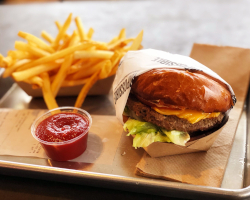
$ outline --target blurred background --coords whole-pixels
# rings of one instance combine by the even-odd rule
[[[25,3],[29,3],[33,2],[31,3],[42,2],[53,2],[62,1],[66,1],[64,0],[0,0],[0,3],[5,4],[18,4]],[[65,0],[68,1],[74,1],[72,0]]]
[[[60,2],[65,1],[82,1],[80,0],[0,0],[0,3],[3,4],[16,4],[27,3],[31,3],[46,2],[58,2],[62,1]]]
[[[5,4],[19,4],[24,3],[39,2],[51,2],[60,1],[58,0],[0,0],[0,3]]]

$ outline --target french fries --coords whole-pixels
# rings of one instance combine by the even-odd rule
[[[42,31],[41,33],[41,37],[45,40],[51,44],[52,42],[53,44],[54,38],[53,40],[52,36],[49,35],[46,31]]]
[[[85,50],[83,51],[76,51],[74,55],[74,59],[87,58],[96,58],[109,59],[113,56],[114,52],[110,51],[98,50]]]
[[[66,77],[68,68],[71,66],[73,58],[72,55],[70,55],[66,57],[61,67],[55,77],[55,78],[52,83],[51,87],[52,93],[54,97],[56,96],[60,88],[62,83],[65,78]]]
[[[41,49],[44,49],[42,50],[52,53],[56,51],[49,45],[45,43],[45,42],[38,38],[28,33],[27,33],[20,31],[19,30],[18,36],[22,37],[22,38],[27,40],[28,42],[32,42],[36,45]],[[47,36],[49,37],[48,34]]]
[[[57,48],[61,39],[62,39],[66,32],[69,27],[72,20],[72,13],[70,13],[70,14],[66,20],[64,24],[60,29],[59,27],[59,31],[55,39],[52,44],[52,45],[54,48],[55,49]]]
[[[22,81],[32,85],[32,89],[41,89],[43,94],[44,100],[48,108],[51,109],[58,107],[55,99],[61,87],[70,87],[79,85],[83,85],[82,89],[79,94],[76,100],[75,107],[81,107],[90,89],[98,80],[106,78],[115,74],[119,64],[120,59],[130,50],[138,50],[142,48],[141,44],[143,35],[143,31],[140,32],[136,38],[126,38],[126,32],[125,28],[121,29],[118,35],[108,42],[93,41],[94,28],[90,28],[85,32],[80,16],[74,18],[71,12],[63,24],[58,21],[54,22],[58,30],[57,36],[53,37],[44,30],[41,33],[41,38],[35,36],[29,33],[19,31],[17,35],[25,41],[15,41],[15,50],[9,51],[6,57],[0,54],[0,67],[5,69],[3,78],[11,76],[16,81]],[[75,29],[71,34],[67,32],[73,20],[75,24]]]
[[[50,110],[58,107],[58,106],[54,97],[52,93],[50,85],[50,81],[48,73],[44,72],[45,73],[41,73],[41,77],[43,81],[43,85],[42,88],[44,101],[45,101],[48,108]]]
[[[33,76],[32,78],[24,80],[24,82],[31,84],[33,89],[36,89],[40,87],[43,87],[43,81],[41,77],[37,76]]]
[[[99,72],[100,74],[101,68],[100,70],[95,72],[91,77],[88,82],[84,85],[79,94],[76,101],[75,106],[75,107],[79,108],[83,105],[82,104],[86,97],[88,92],[93,85],[95,84],[99,77]]]
[[[78,31],[81,41],[85,41],[83,40],[87,39],[85,32],[83,28],[82,23],[80,17],[76,17],[75,20],[75,21]]]

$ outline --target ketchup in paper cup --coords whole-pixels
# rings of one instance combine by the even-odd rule
[[[89,113],[81,109],[73,107],[60,107],[55,109],[54,109],[47,112],[41,116],[33,123],[31,128],[31,132],[34,138],[39,141],[48,157],[56,161],[65,161],[73,159],[81,155],[87,148],[87,144],[88,132],[90,128],[92,123],[92,119]]]

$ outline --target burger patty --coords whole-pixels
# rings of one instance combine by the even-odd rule
[[[150,107],[142,103],[135,98],[130,96],[127,101],[127,104],[128,108],[136,114],[136,116],[144,120],[145,121],[150,122],[160,127],[162,127],[168,130],[176,130],[180,131],[187,132],[192,136],[193,135],[189,133],[193,133],[199,131],[204,131],[212,128],[220,124],[225,114],[221,113],[218,117],[213,118],[209,118],[203,119],[193,124],[188,121],[188,120],[181,118],[176,117],[178,116],[172,115],[164,115],[157,112]]]

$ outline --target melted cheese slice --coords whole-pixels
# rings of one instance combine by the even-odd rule
[[[183,118],[187,120],[191,123],[193,124],[198,122],[199,121],[203,119],[217,117],[220,115],[220,112],[206,113],[201,112],[193,110],[185,109],[187,110],[176,110],[164,108],[154,107],[152,107],[155,111],[161,114],[166,115],[174,115],[180,118]]]

